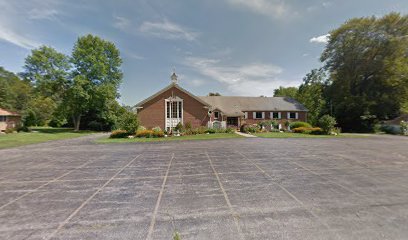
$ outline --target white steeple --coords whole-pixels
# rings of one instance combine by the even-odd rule
[[[178,82],[178,77],[175,72],[175,69],[173,69],[173,74],[171,75],[171,79],[172,83],[177,84]]]

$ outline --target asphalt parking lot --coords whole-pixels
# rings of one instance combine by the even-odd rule
[[[0,150],[0,239],[171,239],[176,231],[184,239],[408,239],[408,138],[398,137],[387,137],[322,139],[238,139],[140,144],[93,144],[93,136],[10,149]]]

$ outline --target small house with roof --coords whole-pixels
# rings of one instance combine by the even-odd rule
[[[18,127],[21,123],[21,117],[18,113],[10,111],[3,109],[0,108],[0,132],[4,132],[8,129],[12,129]]]

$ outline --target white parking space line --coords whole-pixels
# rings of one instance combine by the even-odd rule
[[[165,187],[170,169],[174,158],[174,154],[173,152],[167,168],[166,173],[163,180],[160,192],[156,203],[151,221],[146,239],[148,240],[152,239],[152,235],[154,231],[154,228],[158,211],[159,209],[162,197]]]
[[[7,203],[1,206],[0,205],[0,210],[1,210],[10,205],[27,196],[33,193],[50,184],[56,182],[60,179],[75,171],[76,170],[81,168],[85,166],[95,160],[88,160],[88,161],[73,169],[67,172],[62,175],[47,182],[32,190],[22,195],[15,199],[14,199]]]
[[[89,197],[76,209],[61,223],[59,225],[56,230],[55,230],[49,235],[44,239],[50,239],[62,229],[78,212],[90,201],[101,191],[119,174],[127,167],[131,164],[142,155],[140,154],[139,154],[120,169],[107,181],[99,188]]]
[[[326,222],[324,221],[311,210],[300,200],[293,194],[290,191],[280,184],[276,182],[274,178],[257,164],[252,160],[246,156],[242,153],[241,152],[237,152],[238,154],[242,156],[250,162],[262,173],[270,179],[272,180],[272,182],[284,191],[291,197],[315,218],[328,230],[332,230]]]
[[[218,182],[218,184],[223,194],[225,200],[229,208],[231,214],[234,220],[234,222],[238,231],[239,236],[240,234],[240,239],[245,239],[241,228],[239,222],[239,214],[234,210],[232,205],[220,179],[219,175],[214,166],[210,156],[209,156],[207,151],[205,152],[209,161],[211,167],[216,178]]]

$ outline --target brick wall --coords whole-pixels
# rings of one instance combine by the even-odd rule
[[[172,94],[172,93],[182,99],[183,99],[183,124],[190,122],[192,125],[192,127],[207,126],[208,120],[209,122],[208,111],[203,104],[184,92],[174,87],[147,102],[143,104],[142,109],[138,109],[138,116],[142,126],[144,126],[148,128],[152,128],[158,126],[164,129],[165,127],[165,99],[169,98]]]
[[[5,131],[6,129],[13,128],[17,128],[21,123],[21,117],[19,116],[7,116],[7,118],[6,122],[0,122],[0,131]]]

